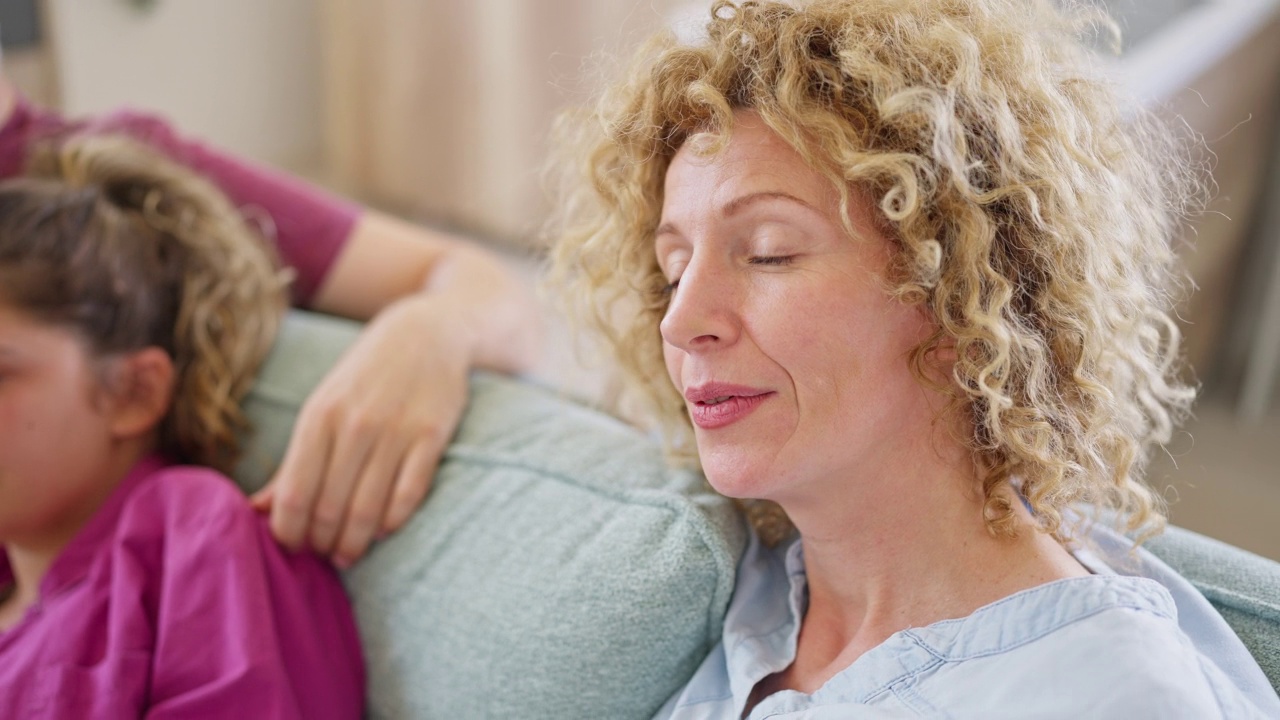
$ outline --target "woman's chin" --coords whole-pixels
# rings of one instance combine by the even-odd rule
[[[712,457],[702,457],[703,471],[710,485],[720,494],[734,499],[764,499],[770,495],[777,476],[763,468],[764,463],[752,462],[742,458],[717,457],[712,453]]]

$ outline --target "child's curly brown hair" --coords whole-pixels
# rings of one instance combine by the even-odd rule
[[[62,325],[79,334],[93,353],[102,357],[156,345],[169,353],[175,365],[174,403],[159,427],[160,449],[177,460],[207,465],[228,473],[238,456],[239,436],[246,423],[239,404],[274,339],[286,302],[284,276],[277,268],[273,254],[219,190],[194,173],[129,139],[107,136],[74,136],[53,141],[33,154],[26,175],[0,183],[0,299],[42,321]]]

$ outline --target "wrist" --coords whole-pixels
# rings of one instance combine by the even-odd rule
[[[467,309],[457,307],[441,294],[418,293],[398,299],[387,306],[378,316],[378,320],[395,325],[397,334],[411,333],[414,338],[430,343],[433,347],[433,354],[441,355],[446,354],[459,359],[467,370],[483,362],[481,336],[478,324]]]

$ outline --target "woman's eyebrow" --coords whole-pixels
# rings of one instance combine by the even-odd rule
[[[721,208],[720,212],[723,217],[729,217],[758,202],[770,200],[783,200],[795,203],[813,212],[820,212],[812,204],[798,197],[782,191],[759,191],[736,197]],[[658,226],[654,232],[655,237],[667,234],[680,235],[679,231],[672,222],[664,222]]]
[[[817,208],[807,201],[783,191],[759,191],[735,197],[721,208],[721,216],[728,217],[741,211],[745,208],[758,202],[770,200],[783,200],[798,204],[811,211],[817,212]]]

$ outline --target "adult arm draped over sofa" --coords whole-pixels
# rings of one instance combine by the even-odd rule
[[[29,103],[0,73],[0,179],[21,173],[32,148],[51,138],[71,134],[108,134],[128,136],[183,164],[216,185],[274,245],[284,265],[292,272],[293,303],[312,310],[369,321],[344,357],[334,362],[303,410],[292,451],[285,456],[272,487],[254,497],[257,507],[271,510],[273,533],[288,546],[308,545],[344,564],[358,559],[376,533],[394,530],[406,521],[427,493],[438,457],[465,404],[466,374],[475,367],[508,372],[523,371],[536,355],[538,327],[527,290],[493,254],[471,242],[372,211],[275,170],[248,161],[180,134],[163,117],[126,110],[73,120]]]

